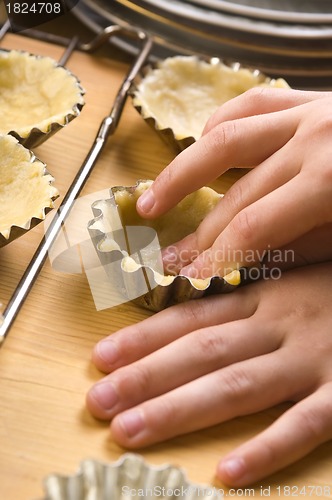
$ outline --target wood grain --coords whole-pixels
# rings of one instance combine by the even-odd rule
[[[85,409],[85,395],[88,388],[102,376],[90,362],[91,349],[98,340],[119,328],[147,317],[150,313],[131,304],[127,304],[97,312],[84,274],[66,274],[55,271],[46,263],[0,352],[0,498],[6,500],[21,500],[42,498],[42,477],[53,472],[70,474],[76,471],[81,460],[90,457],[108,461],[116,460],[124,451],[112,441],[107,424],[94,420]],[[127,64],[104,57],[75,53],[67,65],[80,79],[86,91],[86,105],[80,117],[35,151],[56,178],[56,185],[63,196],[90,147],[102,118],[108,113],[117,90],[127,70]],[[128,101],[117,132],[110,140],[82,194],[91,193],[117,184],[132,185],[138,178],[153,178],[172,158],[173,154],[147,126]],[[169,441],[140,451],[149,462],[157,464],[168,462],[179,465],[185,469],[190,479],[196,482],[209,483],[213,481],[215,467],[219,458],[236,446],[264,429],[284,411],[285,405]],[[332,446],[330,442],[321,447],[309,456],[256,486],[255,493],[259,497],[260,486],[271,486],[271,497],[278,497],[273,489],[277,485],[332,485]],[[0,250],[0,298],[3,304],[7,303],[35,249],[43,233],[42,223],[23,237]],[[9,34],[2,43],[3,47],[29,50],[31,52],[59,58],[64,49]],[[213,185],[221,191],[226,191],[241,173],[232,170]]]

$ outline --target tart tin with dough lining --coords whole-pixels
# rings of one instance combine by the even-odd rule
[[[37,56],[24,52],[13,50],[0,49],[0,111],[1,115],[0,134],[11,134],[24,146],[31,149],[41,144],[79,115],[84,103],[84,91],[76,77],[68,70],[49,57]]]
[[[119,186],[111,188],[109,199],[97,201],[91,206],[95,217],[88,223],[88,230],[101,263],[105,270],[110,282],[120,290],[126,301],[131,300],[144,307],[154,311],[159,311],[171,305],[215,293],[223,293],[233,291],[241,282],[240,271],[234,271],[223,278],[213,277],[206,279],[195,279],[179,275],[164,275],[160,248],[171,245],[196,229],[205,216],[213,209],[222,196],[209,188],[205,187],[189,195],[166,214],[153,221],[140,218],[136,210],[136,200],[150,185],[152,181],[140,181],[134,186],[128,187]]]
[[[46,165],[42,162],[30,151],[18,143],[16,139],[10,135],[0,136],[0,247],[4,246],[25,233],[45,219],[46,213],[54,207],[53,202],[59,195],[58,191],[52,184],[54,178],[46,171]]]
[[[145,120],[177,154],[193,143],[200,137],[206,122],[219,106],[253,87],[290,88],[284,79],[271,79],[258,70],[254,70],[243,67],[238,63],[227,64],[218,58],[205,59],[195,56],[183,56],[179,55],[167,58],[154,64],[145,66],[134,81],[130,92],[133,105]]]
[[[44,490],[46,495],[43,500],[84,500],[101,499],[118,500],[128,498],[175,498],[180,496],[184,500],[221,500],[222,496],[221,490],[207,484],[197,484],[188,480],[183,469],[173,465],[166,464],[157,466],[149,464],[139,454],[127,453],[120,457],[118,461],[111,463],[105,463],[98,460],[88,459],[81,462],[78,473],[71,475],[51,474],[44,479]]]

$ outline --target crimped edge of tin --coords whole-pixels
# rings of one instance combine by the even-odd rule
[[[51,57],[32,54],[26,51],[10,50],[1,48],[0,52],[7,52],[5,53],[15,52],[33,58],[37,60],[48,59],[52,60],[54,64],[54,69],[61,68],[73,79],[73,84],[77,89],[77,102],[72,107],[70,111],[66,114],[60,115],[56,121],[52,121],[52,117],[50,117],[50,121],[43,127],[39,127],[38,124],[32,127],[28,132],[23,134],[18,130],[11,130],[5,133],[14,136],[25,148],[31,149],[39,146],[51,137],[58,131],[66,126],[79,115],[85,104],[84,98],[85,92],[77,76],[72,73],[69,69],[53,60]]]
[[[8,236],[0,232],[0,248],[8,244],[23,235],[36,226],[45,219],[46,215],[50,211],[54,208],[54,201],[59,197],[59,193],[56,187],[53,186],[54,178],[47,169],[47,167],[45,163],[35,156],[35,154],[27,148],[26,148],[21,144],[14,138],[11,139],[16,141],[18,147],[22,147],[28,151],[30,158],[28,161],[32,164],[36,162],[40,163],[43,167],[43,173],[42,177],[49,176],[50,178],[48,183],[51,188],[52,193],[49,198],[49,204],[41,208],[41,216],[33,215],[27,219],[27,220],[24,224],[20,226],[15,224],[9,225],[7,230],[9,231]]]
[[[176,304],[208,295],[232,292],[241,284],[241,274],[239,270],[235,270],[223,277],[215,276],[205,279],[197,279],[181,275],[169,275],[161,274],[149,265],[139,264],[128,255],[127,248],[122,248],[117,244],[111,251],[102,251],[100,247],[109,231],[104,231],[103,227],[108,227],[108,220],[105,225],[103,221],[105,216],[100,204],[112,200],[115,205],[115,194],[119,191],[125,191],[132,195],[140,184],[149,182],[145,180],[138,180],[134,186],[115,186],[110,189],[111,200],[99,200],[92,204],[92,210],[95,216],[88,224],[88,230],[100,261],[109,277],[110,281],[121,280],[120,287],[128,297],[135,295],[134,291],[138,289],[138,281],[146,280],[148,291],[132,299],[127,299],[143,307],[156,312]],[[109,274],[110,262],[119,262],[119,268],[115,276]],[[131,258],[131,271],[125,264]]]
[[[155,70],[160,68],[164,61],[180,57],[203,62],[213,65],[221,64],[235,72],[242,70],[249,70],[254,76],[258,78],[260,84],[265,83],[272,86],[277,80],[283,81],[285,88],[289,87],[287,82],[282,78],[278,79],[269,77],[258,69],[243,65],[239,62],[229,61],[217,57],[191,56],[177,55],[171,56],[164,60],[155,61],[144,66],[134,79],[129,92],[133,106],[145,121],[176,154],[182,151],[195,142],[197,141],[194,136],[189,134],[185,137],[177,133],[170,127],[163,127],[155,116],[152,116],[142,103],[139,95],[139,86],[146,76]]]
[[[71,475],[51,474],[46,477],[43,482],[45,496],[42,500],[87,500],[93,494],[93,498],[110,498],[114,500],[121,499],[126,493],[130,498],[130,493],[147,491],[146,497],[150,491],[152,498],[159,495],[152,495],[153,491],[165,491],[170,493],[161,496],[173,496],[170,492],[183,492],[180,496],[185,500],[197,500],[207,498],[214,500],[222,500],[221,491],[209,484],[199,484],[189,481],[184,470],[178,466],[169,464],[153,465],[145,461],[142,456],[132,453],[124,453],[117,461],[108,463],[95,459],[87,459],[82,461],[77,472]]]

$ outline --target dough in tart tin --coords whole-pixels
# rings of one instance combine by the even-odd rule
[[[155,220],[141,219],[136,210],[136,202],[140,195],[151,185],[152,181],[140,181],[132,187],[117,186],[110,189],[110,199],[96,201],[92,207],[95,216],[88,226],[89,232],[100,260],[111,283],[122,291],[125,298],[153,311],[158,311],[171,305],[213,293],[226,293],[234,290],[241,283],[240,270],[235,270],[223,277],[216,276],[206,279],[195,279],[180,275],[164,273],[161,255],[161,249],[178,241],[195,230],[207,214],[216,206],[222,196],[210,188],[204,187],[189,195],[166,214]]]
[[[218,58],[203,59],[196,56],[178,56],[170,57],[155,64],[145,66],[140,74],[135,79],[131,90],[132,102],[134,106],[148,124],[177,152],[183,150],[199,138],[207,121],[220,105],[254,87],[290,88],[284,79],[271,79],[259,71],[246,68],[237,63],[226,64]]]
[[[58,190],[52,184],[54,179],[46,169],[46,165],[42,162],[29,150],[22,146],[13,136],[3,134],[0,138],[0,247],[4,246],[25,233],[45,219],[46,213],[54,207],[53,201],[59,196]]]
[[[21,51],[0,49],[0,111],[1,117],[0,134],[10,134],[17,138],[20,143],[31,150],[41,144],[79,115],[84,105],[84,91],[76,77],[68,70],[49,57],[37,56]]]

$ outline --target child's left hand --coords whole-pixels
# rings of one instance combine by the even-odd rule
[[[126,447],[135,448],[162,441],[234,418],[263,410],[285,401],[293,401],[294,405],[267,429],[223,458],[217,468],[217,476],[227,484],[239,487],[258,480],[303,457],[320,444],[332,438],[332,263],[302,268],[285,273],[280,280],[261,281],[239,289],[231,294],[193,301],[165,310],[138,324],[126,328],[101,341],[94,350],[93,359],[98,368],[109,374],[92,388],[87,397],[88,408],[98,418],[112,420],[111,429],[115,440]]]

